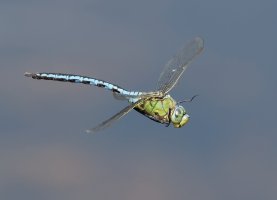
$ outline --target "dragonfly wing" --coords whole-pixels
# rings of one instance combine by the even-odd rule
[[[142,101],[144,100],[140,100],[135,103],[131,104],[126,107],[110,118],[105,121],[104,121],[95,127],[87,130],[85,131],[89,133],[93,132],[96,132],[101,130],[109,126],[114,122],[118,120],[129,112],[138,104]]]
[[[158,91],[162,91],[165,95],[167,93],[175,86],[182,74],[186,69],[192,60],[202,51],[204,46],[204,42],[202,38],[198,37],[196,37],[181,49],[166,65],[160,76],[159,80],[158,81]]]

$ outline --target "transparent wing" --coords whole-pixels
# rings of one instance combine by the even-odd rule
[[[158,87],[157,89],[165,94],[167,93],[175,86],[182,74],[186,69],[192,60],[202,51],[204,46],[204,42],[202,38],[198,37],[196,37],[181,49],[166,65],[159,78],[158,83]]]
[[[109,126],[114,122],[118,120],[129,112],[138,104],[142,101],[144,100],[140,100],[135,103],[131,104],[126,107],[110,118],[105,121],[104,121],[95,127],[90,129],[86,130],[87,133],[91,133],[99,131]]]

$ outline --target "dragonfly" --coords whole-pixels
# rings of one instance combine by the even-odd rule
[[[71,74],[57,73],[48,73],[44,72],[40,73],[33,73],[25,72],[24,76],[40,80],[48,80],[65,82],[78,83],[96,86],[102,88],[112,91],[113,94],[116,99],[123,99],[128,101],[130,104],[114,115],[93,128],[87,130],[87,132],[96,132],[102,130],[121,118],[133,109],[137,111],[150,119],[162,124],[164,124],[168,127],[172,123],[175,128],[183,127],[188,122],[190,117],[181,103],[186,102],[190,102],[198,95],[194,95],[191,99],[183,100],[178,102],[171,97],[169,93],[172,90],[179,80],[184,72],[195,57],[201,53],[204,47],[204,43],[203,39],[199,37],[196,37],[190,41],[173,56],[168,62],[161,73],[157,83],[157,89],[153,91],[147,92],[135,91],[127,90],[115,84],[110,83],[103,80],[85,76]]]

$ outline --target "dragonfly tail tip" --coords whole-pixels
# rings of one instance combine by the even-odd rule
[[[87,129],[87,130],[84,131],[87,133],[91,133],[91,131]]]
[[[24,76],[28,77],[32,77],[33,75],[33,73],[26,72],[25,71]]]
[[[96,133],[92,130],[88,129],[84,131],[88,134],[91,134]]]

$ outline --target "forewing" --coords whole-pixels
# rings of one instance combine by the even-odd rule
[[[192,60],[202,51],[204,46],[204,42],[202,38],[198,37],[196,37],[181,49],[166,65],[160,76],[159,80],[158,81],[158,87],[157,89],[165,94],[167,93],[175,86],[182,74],[186,69]]]
[[[90,133],[92,132],[96,132],[101,130],[109,126],[114,122],[118,120],[129,112],[138,104],[142,101],[144,100],[140,100],[135,103],[131,104],[126,107],[110,118],[105,121],[104,121],[95,127],[87,130],[86,132]]]

